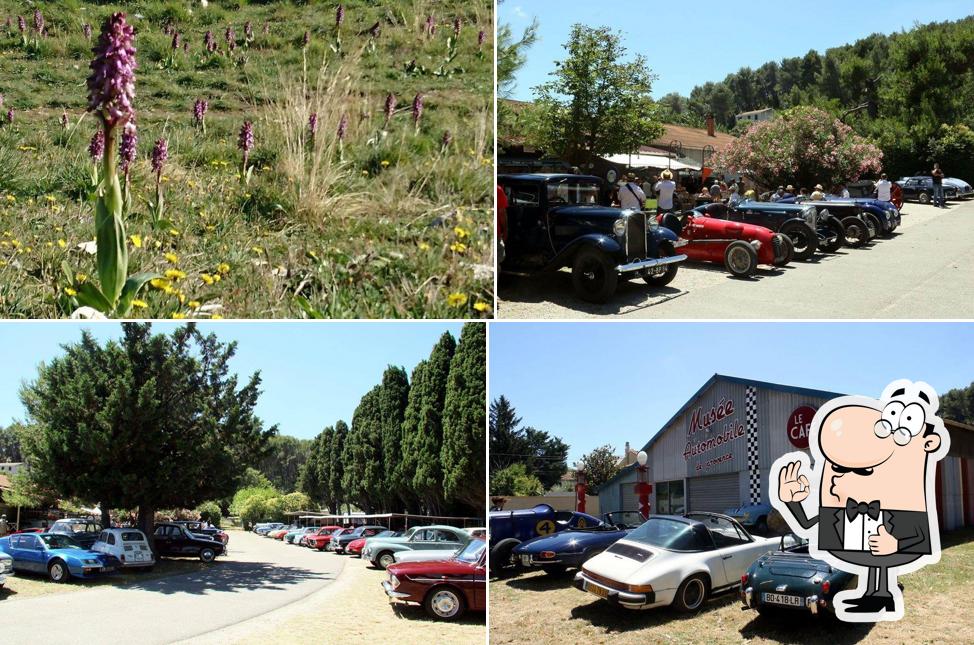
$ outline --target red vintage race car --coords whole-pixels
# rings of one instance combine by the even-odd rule
[[[389,578],[380,584],[391,601],[421,604],[431,618],[450,621],[458,619],[467,611],[486,611],[486,544],[483,540],[473,539],[461,551],[450,560],[396,563],[387,567]]]
[[[303,545],[320,551],[327,548],[328,544],[337,531],[341,531],[343,527],[337,526],[323,526],[313,533],[304,536],[303,541]]]
[[[680,250],[692,261],[721,263],[736,277],[750,277],[755,273],[759,264],[783,266],[792,260],[794,245],[788,236],[776,233],[765,227],[710,217],[694,211],[689,211],[681,214],[663,213],[658,218],[659,223],[689,242]]]

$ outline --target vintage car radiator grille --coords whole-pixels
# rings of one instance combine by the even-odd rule
[[[632,260],[645,259],[647,256],[646,221],[646,217],[645,213],[640,212],[632,214],[628,219],[627,232],[627,259]]]

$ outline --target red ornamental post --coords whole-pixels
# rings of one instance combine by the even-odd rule
[[[578,468],[576,471],[576,483],[575,487],[576,497],[576,512],[582,513],[586,513],[586,490],[587,484],[584,470]]]
[[[636,472],[637,474],[637,481],[635,485],[635,492],[637,497],[639,508],[639,512],[645,521],[649,519],[650,507],[649,496],[652,490],[652,486],[648,482],[648,467],[647,465],[648,457],[645,451],[641,451],[637,456]]]

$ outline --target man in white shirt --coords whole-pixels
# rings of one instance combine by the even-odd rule
[[[672,180],[672,173],[668,170],[664,170],[661,175],[662,179],[653,187],[658,196],[658,211],[672,211],[674,207],[673,198],[676,188],[676,184]]]
[[[891,199],[891,182],[887,179],[887,175],[883,173],[880,180],[875,184],[876,188],[877,197],[879,200],[889,202]]]
[[[618,192],[621,209],[642,210],[646,200],[646,196],[641,187],[636,183],[634,175],[628,174],[626,177],[626,183],[619,187]]]

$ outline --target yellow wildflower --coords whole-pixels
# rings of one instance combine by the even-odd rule
[[[57,243],[60,248],[66,248],[66,240],[62,239],[58,239]]]
[[[214,274],[212,277],[215,282],[219,282],[221,279],[221,275],[219,274]]]
[[[78,272],[77,274],[76,272],[75,279],[76,283],[81,284],[85,283],[87,281],[88,277],[86,274]]]
[[[469,232],[461,227],[458,226],[454,228],[454,232],[458,239],[463,239],[469,237]]]
[[[70,287],[66,287],[65,289],[65,293],[70,296],[72,297],[76,296],[78,292],[74,289]]]
[[[181,234],[179,230],[174,228],[172,228],[168,230],[169,234],[175,237],[177,237]]]
[[[197,309],[201,306],[201,302],[196,300],[193,300],[189,301],[188,306],[193,309]]]
[[[53,203],[57,201],[55,196],[51,195],[45,195],[45,198],[49,203]]]
[[[391,163],[387,160],[382,160],[380,165],[384,168],[388,167],[390,164]]]
[[[137,234],[134,234],[130,236],[131,243],[137,248],[142,248],[142,240],[141,236]]]
[[[186,317],[185,313],[179,312],[175,312],[171,315],[172,319],[185,319]]]
[[[464,243],[460,242],[455,242],[449,247],[453,251],[461,254],[466,251],[467,247]]]
[[[478,301],[472,306],[475,310],[482,313],[485,312],[490,311],[491,307],[488,303],[482,301]]]
[[[14,249],[20,248],[21,244],[22,243],[17,240],[11,240],[10,244]]]
[[[227,274],[230,270],[231,266],[227,263],[220,263],[217,268],[217,271],[222,274]]]
[[[165,277],[171,280],[175,281],[186,278],[186,273],[180,270],[176,269],[170,269],[165,271]]]
[[[200,277],[205,284],[210,285],[215,283],[213,276],[207,273],[200,273]]]
[[[447,302],[450,307],[458,308],[463,306],[467,303],[468,299],[468,295],[461,293],[453,293],[448,295]]]
[[[223,316],[219,314],[213,314],[211,317],[211,319],[215,320],[219,320],[223,319]]]
[[[422,251],[427,251],[430,249],[430,245],[426,242],[421,242],[419,245],[419,249]]]
[[[169,280],[161,278],[154,278],[150,280],[150,285],[154,288],[161,290],[166,290],[171,288],[171,283]]]
[[[6,197],[7,202],[11,203],[15,203],[17,201],[15,196],[11,194],[7,194]]]
[[[175,254],[171,252],[167,252],[164,256],[167,261],[172,264],[177,264],[180,258]]]
[[[144,309],[148,307],[148,303],[146,301],[138,299],[134,299],[131,304],[134,308]]]

